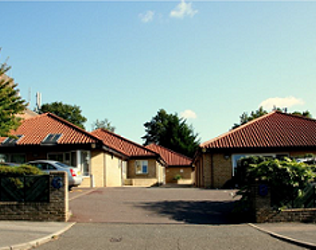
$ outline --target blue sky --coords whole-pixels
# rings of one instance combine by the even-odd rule
[[[171,113],[177,113],[187,118],[201,138],[201,142],[211,139],[229,130],[243,112],[255,110],[261,105],[270,111],[273,105],[287,107],[289,111],[299,111],[308,110],[316,117],[315,97],[316,63],[316,2],[274,1],[182,1],[155,2],[151,1],[127,2],[102,1],[96,2],[18,2],[0,1],[0,14],[1,28],[0,45],[1,49],[0,61],[4,62],[9,57],[8,64],[12,66],[9,74],[18,83],[21,95],[28,100],[31,88],[31,100],[30,107],[34,109],[36,92],[41,92],[43,104],[57,101],[81,107],[83,115],[87,117],[86,129],[90,131],[93,120],[108,118],[116,128],[116,133],[142,144],[141,138],[145,133],[143,124],[148,121],[162,108]]]

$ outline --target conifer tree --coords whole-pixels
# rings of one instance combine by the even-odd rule
[[[13,79],[7,76],[6,73],[10,68],[6,63],[1,63],[0,66],[0,136],[5,137],[9,136],[11,130],[17,129],[21,122],[21,118],[15,116],[18,114],[22,114],[26,108],[26,104],[24,100],[19,96],[18,89],[16,89],[17,85],[13,81]]]
[[[150,122],[144,123],[146,134],[141,138],[145,140],[145,145],[153,143],[163,146],[174,151],[190,157],[193,157],[199,145],[198,134],[195,134],[192,126],[189,126],[184,118],[179,118],[177,114],[168,114],[164,109],[160,109]]]

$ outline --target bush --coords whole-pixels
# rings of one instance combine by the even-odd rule
[[[251,185],[257,182],[267,182],[271,191],[271,205],[278,209],[287,206],[287,204],[303,194],[305,188],[313,181],[315,181],[316,174],[315,173],[316,167],[302,163],[298,163],[294,160],[285,157],[283,160],[273,159],[261,159],[257,157],[247,157],[247,159],[243,159],[245,174],[245,178],[244,180],[245,184],[239,192],[242,196],[242,200],[244,204],[249,205],[249,197]]]
[[[180,174],[176,174],[174,177],[174,180],[178,180],[182,179],[182,176]]]
[[[33,166],[23,164],[21,165],[16,167],[8,166],[1,166],[0,164],[0,176],[16,176],[33,175],[41,175],[46,174],[39,169]]]

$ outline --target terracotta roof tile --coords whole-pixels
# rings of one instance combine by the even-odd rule
[[[88,132],[59,117],[55,115],[50,113],[46,113],[35,117],[24,120],[20,126],[16,131],[11,132],[12,135],[23,135],[23,137],[18,140],[17,145],[40,145],[45,138],[46,138],[48,134],[62,134],[62,135],[57,142],[57,144],[86,144],[95,143],[99,142],[99,139]],[[3,142],[6,138],[1,137],[0,142]]]
[[[192,159],[181,154],[175,152],[171,150],[156,144],[149,144],[151,145],[147,145],[146,148],[150,149],[155,152],[159,154],[162,158],[168,165],[169,166],[190,166],[192,161]]]
[[[316,120],[284,113],[277,111],[275,111],[270,113],[245,124],[218,137],[203,143],[199,147],[216,149],[225,148],[249,148],[260,147],[264,148],[275,147],[307,147],[309,146],[316,147]]]
[[[148,156],[152,156],[156,157],[157,155],[156,153],[144,147],[127,139],[109,131],[102,129],[98,129],[92,132],[92,134],[96,136],[102,140],[104,145],[121,153],[129,157],[143,156],[147,157]]]

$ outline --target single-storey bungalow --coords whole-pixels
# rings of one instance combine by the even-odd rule
[[[17,130],[10,133],[17,138],[4,137],[0,138],[0,161],[23,163],[34,160],[42,159],[57,160],[80,169],[86,178],[90,178],[90,174],[94,172],[90,165],[93,164],[93,159],[91,159],[91,152],[98,148],[102,148],[102,141],[86,131],[59,117],[51,113],[47,113],[24,120]]]
[[[34,160],[41,159],[57,160],[78,168],[82,171],[84,178],[82,186],[105,187],[121,186],[126,185],[148,186],[162,184],[165,182],[165,164],[160,155],[153,151],[108,131],[101,129],[94,131],[90,133],[55,115],[50,113],[46,113],[29,119],[25,119],[17,130],[10,133],[16,138],[4,137],[0,138],[0,162],[12,162],[23,163]]]
[[[165,163],[159,154],[145,147],[116,134],[104,129],[97,129],[91,133],[101,139],[103,143],[102,151],[98,152],[99,155],[103,150],[104,154],[104,158],[103,163],[105,167],[105,179],[107,182],[106,186],[120,186],[124,185],[143,186],[151,186],[163,184],[165,183]],[[116,158],[119,164],[112,160]],[[116,171],[117,166],[119,166],[120,171]],[[113,176],[117,176],[116,180]]]
[[[234,175],[237,166],[237,162],[241,157],[253,155],[280,157],[286,156],[293,157],[301,156],[310,153],[316,154],[316,120],[300,116],[292,115],[278,111],[274,111],[256,119],[211,140],[205,142],[200,145],[199,149],[194,158],[193,163],[195,167],[195,186],[205,188],[222,188]]]
[[[147,145],[146,148],[151,150],[159,154],[166,164],[166,183],[188,184],[190,185],[194,184],[195,179],[194,176],[194,169],[192,165],[192,159],[186,156],[173,151],[162,146],[152,143],[154,144]]]

